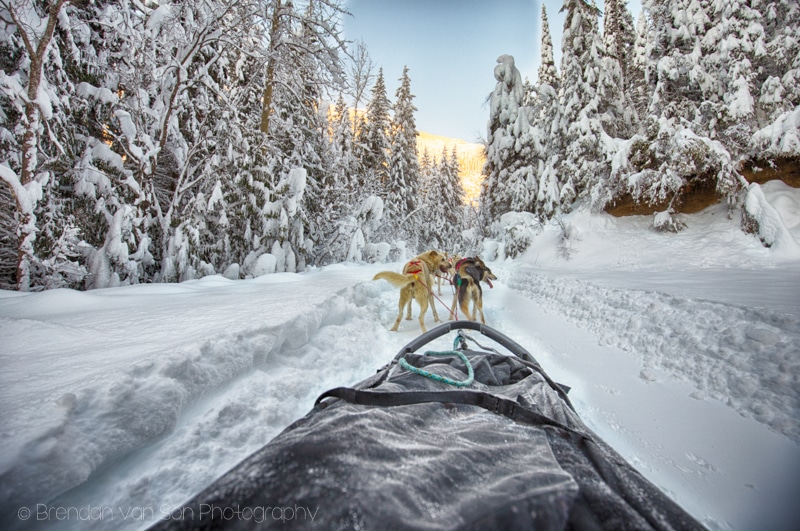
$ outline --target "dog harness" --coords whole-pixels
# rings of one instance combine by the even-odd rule
[[[477,267],[477,260],[473,257],[466,257],[461,259],[457,262],[455,266],[455,270],[457,271],[466,263],[472,264],[472,265]],[[456,272],[451,283],[459,287],[462,282],[462,277]],[[469,275],[473,277],[476,282],[480,283],[480,274],[476,279],[474,275]],[[493,288],[493,285],[487,277],[486,281],[490,288]]]
[[[413,260],[409,262],[405,272],[405,274],[413,274],[418,280],[418,275],[423,272],[422,262],[419,260]]]

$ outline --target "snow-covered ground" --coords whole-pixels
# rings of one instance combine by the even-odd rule
[[[297,274],[275,274],[238,282],[215,276],[173,285],[142,285],[85,292],[58,290],[33,294],[0,292],[0,524],[3,528],[140,529],[150,525],[270,439],[310,409],[317,395],[330,387],[352,384],[374,373],[419,332],[416,319],[402,322],[398,334],[387,331],[396,316],[397,292],[385,282],[369,280],[378,270],[399,270],[401,264],[339,265]],[[572,401],[587,424],[647,476],[711,529],[796,529],[800,517],[800,305],[800,191],[771,182],[762,188],[792,237],[768,249],[740,231],[721,205],[686,218],[687,228],[678,234],[652,232],[647,217],[617,218],[580,211],[563,218],[572,226],[571,259],[566,262],[557,251],[558,226],[546,226],[523,259],[491,263],[500,280],[484,292],[487,322],[525,346],[555,379],[570,386]]]

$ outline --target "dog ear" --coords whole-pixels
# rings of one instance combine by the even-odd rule
[[[464,269],[467,274],[474,279],[476,283],[480,282],[482,275],[480,269],[473,265],[467,265]]]

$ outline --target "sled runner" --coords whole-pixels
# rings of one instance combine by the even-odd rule
[[[389,364],[353,388],[335,388],[322,394],[313,409],[265,445],[155,527],[162,529],[274,527],[340,529],[705,529],[694,519],[627,463],[623,458],[584,425],[570,403],[566,388],[552,381],[529,352],[509,338],[488,326],[470,321],[454,321],[438,326],[405,346]],[[452,351],[418,352],[424,345],[455,331]],[[476,331],[497,344],[496,349],[483,346],[470,336]]]

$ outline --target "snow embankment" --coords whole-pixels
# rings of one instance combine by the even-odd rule
[[[103,335],[84,303],[69,326],[65,317],[47,318],[33,327],[33,321],[1,318],[0,328],[30,323],[28,334],[44,357],[73,358],[78,371],[58,371],[61,375],[30,374],[31,383],[3,381],[8,400],[18,402],[4,414],[0,468],[0,498],[4,523],[21,524],[15,517],[20,507],[75,506],[90,498],[95,506],[123,507],[133,499],[140,506],[172,508],[260,446],[309,409],[321,388],[341,385],[343,377],[361,379],[371,374],[387,356],[379,350],[380,362],[364,354],[364,340],[350,346],[336,345],[336,358],[325,347],[340,342],[334,330],[343,322],[358,323],[373,311],[362,308],[373,300],[378,286],[359,283],[367,273],[360,272],[342,288],[334,282],[319,290],[313,282],[293,290],[302,303],[293,303],[287,294],[285,309],[275,305],[276,294],[294,283],[275,284],[273,289],[264,289],[269,279],[234,283],[215,277],[176,287],[175,299],[189,291],[197,316],[168,317],[169,310],[153,300],[152,311],[156,319],[169,323],[141,330],[142,337],[128,337],[126,346],[105,342]],[[101,328],[117,328],[124,334],[127,319],[142,320],[142,311],[148,307],[148,285],[108,291],[88,305],[100,313],[112,314]],[[28,305],[46,305],[59,296],[75,303],[86,298],[85,293],[60,290],[32,295]],[[365,321],[361,326],[370,344],[378,343],[386,332]],[[251,316],[237,325],[227,305]],[[116,311],[126,298],[137,312]],[[60,338],[56,345],[37,340],[48,334]],[[67,372],[83,372],[89,377],[73,379]],[[113,476],[122,471],[126,481],[118,485]],[[93,373],[94,360],[105,367]],[[187,341],[186,328],[192,330],[193,340]],[[23,300],[12,296],[4,301],[11,303]],[[340,362],[346,369],[332,372]],[[198,470],[197,461],[209,464]]]

